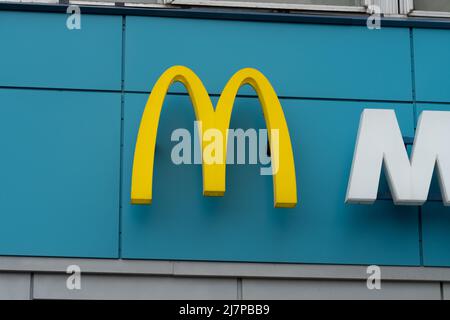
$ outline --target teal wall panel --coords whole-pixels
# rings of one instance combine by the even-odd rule
[[[415,68],[416,96],[418,101],[435,102],[450,102],[450,92],[449,88],[450,78],[450,30],[420,29],[414,29],[414,44]]]
[[[435,174],[430,188],[429,201],[423,205],[421,209],[422,221],[422,231],[423,257],[424,265],[429,266],[450,266],[450,208],[444,206],[441,198],[441,194],[435,167]],[[417,114],[419,115],[424,110],[450,111],[450,105],[438,104],[417,104]]]
[[[85,89],[120,90],[121,80],[122,20],[120,16],[106,16],[81,14],[81,30],[69,30],[66,26],[66,19],[70,16],[65,14],[0,11],[0,86]]]
[[[372,206],[346,205],[344,200],[361,110],[365,108],[395,108],[404,135],[413,135],[413,108],[411,104],[391,104],[283,99],[282,103],[289,127],[295,156],[300,201],[296,209],[273,209],[272,177],[259,175],[259,165],[227,165],[227,189],[224,198],[210,198],[202,196],[201,166],[197,165],[174,165],[170,159],[171,150],[175,143],[170,140],[172,131],[177,128],[186,128],[192,132],[194,115],[188,96],[171,95],[166,100],[161,117],[156,149],[153,203],[149,206],[130,205],[130,181],[135,141],[142,112],[147,98],[147,94],[126,94],[125,99],[124,146],[123,171],[122,254],[124,258],[280,262],[415,265],[420,264],[418,207],[395,207],[391,201],[378,201]],[[232,128],[265,128],[259,104],[255,98],[238,98],[233,113]]]
[[[111,93],[69,92],[37,90],[0,89],[0,248],[0,255],[66,256],[111,258],[118,257],[119,229],[120,129],[120,95]]]
[[[360,26],[314,25],[211,20],[201,19],[179,19],[148,17],[127,17],[126,27],[125,86],[127,90],[149,92],[160,74],[169,67],[178,64],[190,67],[199,75],[210,93],[219,94],[233,73],[244,67],[254,67],[263,72],[271,81],[279,95],[293,97],[338,98],[355,99],[394,100],[412,101],[412,89],[409,32],[408,28],[383,28],[377,31]],[[183,91],[178,87],[174,87],[173,91]],[[254,94],[249,90],[244,92]]]
[[[450,225],[450,211],[449,207],[445,207],[440,201],[428,201],[422,208],[422,225],[423,259],[425,266],[435,266],[450,267],[450,247],[449,243],[450,239],[449,233]]]
[[[298,24],[148,17],[82,14],[82,30],[67,30],[65,14],[1,11],[0,17],[0,126],[2,155],[0,162],[0,255],[36,255],[114,258],[119,256],[119,242],[124,258],[365,264],[419,265],[422,251],[424,265],[450,266],[449,212],[436,197],[440,192],[435,180],[432,185],[430,201],[421,208],[393,206],[384,177],[379,186],[384,199],[371,206],[345,205],[344,200],[360,113],[363,108],[395,108],[404,136],[414,137],[412,73],[414,78],[418,113],[424,109],[448,110],[448,106],[437,102],[449,102],[448,30],[414,29],[411,43],[409,28],[385,28],[372,30],[359,26]],[[137,129],[147,95],[158,77],[165,69],[176,64],[187,65],[198,74],[211,94],[218,95],[232,74],[243,67],[257,67],[267,76],[282,99],[294,146],[300,202],[296,209],[273,209],[272,179],[259,175],[259,166],[228,166],[226,196],[214,199],[202,197],[201,166],[175,166],[170,162],[171,130],[183,126],[192,131],[194,115],[186,95],[169,95],[161,119],[155,169],[154,203],[150,206],[130,206],[129,199],[131,166]],[[242,95],[255,95],[249,88],[242,88],[231,123],[235,127],[265,127],[256,99]],[[121,128],[121,77],[124,81],[125,119]],[[121,129],[124,139],[122,172],[120,162]],[[184,87],[175,84],[171,92],[184,93]],[[45,90],[21,90],[12,88],[37,88]],[[123,209],[119,209],[120,187]]]

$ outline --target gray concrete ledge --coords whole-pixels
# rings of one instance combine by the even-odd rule
[[[69,265],[78,265],[84,274],[150,275],[190,277],[221,277],[244,278],[301,279],[321,279],[352,280],[367,279],[366,266],[346,265],[283,264],[269,263],[204,262],[186,261],[125,260],[121,259],[91,259],[69,258],[23,257],[0,256],[0,272],[61,273],[65,273]],[[381,266],[382,279],[397,281],[435,281],[450,282],[450,268],[424,267],[413,267]]]

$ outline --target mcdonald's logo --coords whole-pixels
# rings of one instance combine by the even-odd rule
[[[291,141],[287,125],[281,105],[274,89],[266,77],[256,69],[244,68],[235,73],[227,83],[219,99],[215,109],[201,80],[192,70],[183,66],[173,66],[165,71],[156,82],[150,94],[143,113],[136,142],[132,172],[131,199],[131,204],[152,204],[152,191],[154,156],[159,120],[164,100],[171,85],[175,82],[180,82],[185,86],[191,99],[197,121],[201,121],[204,130],[213,129],[220,131],[225,140],[222,147],[222,157],[226,159],[228,130],[235,98],[240,87],[247,84],[253,87],[256,92],[260,102],[268,131],[277,130],[279,135],[278,139],[279,147],[270,149],[277,151],[271,154],[273,168],[279,168],[273,172],[274,207],[294,207],[297,203],[297,193],[295,167]],[[225,192],[226,161],[222,161],[218,163],[208,163],[202,162],[203,183],[203,196],[223,196]],[[200,137],[202,152],[207,144],[200,131]],[[269,134],[269,146],[273,143]]]

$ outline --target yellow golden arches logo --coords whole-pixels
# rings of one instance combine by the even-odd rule
[[[186,87],[192,102],[197,120],[202,122],[203,130],[214,129],[219,131],[226,140],[222,145],[222,156],[224,161],[217,163],[202,163],[203,183],[203,196],[223,196],[225,192],[227,134],[235,98],[240,87],[246,84],[251,85],[256,92],[260,101],[268,131],[278,130],[278,148],[271,148],[272,167],[278,169],[273,171],[274,207],[294,207],[297,203],[297,194],[295,168],[290,136],[282,108],[275,91],[266,77],[256,69],[244,68],[235,73],[226,85],[219,99],[215,110],[207,91],[199,77],[189,68],[182,66],[173,66],[165,71],[156,82],[150,94],[143,113],[137,138],[135,149],[132,174],[131,195],[131,204],[150,204],[152,200],[152,188],[154,157],[158,124],[163,103],[170,86],[175,82],[181,82]],[[207,144],[200,131],[200,139],[203,153]],[[269,146],[273,143],[269,133]]]

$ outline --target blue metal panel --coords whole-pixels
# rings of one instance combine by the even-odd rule
[[[66,92],[60,91],[8,90],[2,89],[0,93],[0,144],[1,148],[0,171],[0,255],[103,257],[113,258],[118,256],[120,152],[120,95],[111,93]]]
[[[0,39],[1,43],[0,58],[0,86],[93,89],[112,89],[119,90],[121,82],[121,54],[122,24],[120,16],[109,16],[81,15],[81,30],[69,30],[66,26],[66,20],[70,15],[63,14],[13,12],[0,12]]]
[[[449,88],[450,78],[450,30],[440,30],[414,29],[414,39],[415,71],[416,93],[417,101],[436,102],[450,102],[450,92]]]
[[[423,254],[424,266],[450,266],[450,237],[449,233],[450,227],[450,211],[449,207],[445,207],[441,201],[428,201],[422,208],[422,232]]]
[[[441,198],[440,188],[436,174],[435,174],[430,188],[429,199],[432,198],[422,208],[422,231],[423,255],[424,265],[429,266],[450,266],[450,208],[443,205]],[[419,114],[424,110],[431,110],[450,111],[450,105],[428,104],[419,104],[417,107],[417,113]]]
[[[210,93],[220,93],[226,82],[234,72],[244,67],[254,67],[262,71],[272,82],[279,95],[293,97],[344,98],[353,99],[398,100],[408,101],[412,100],[411,75],[410,42],[408,29],[384,27],[380,30],[371,30],[362,26],[311,25],[274,23],[145,17],[127,17],[125,66],[126,86],[127,90],[148,92],[161,73],[168,67],[178,64],[189,66],[201,77]],[[181,89],[177,87],[173,91]]]
[[[227,170],[227,191],[223,198],[203,197],[200,165],[174,165],[170,159],[171,148],[176,143],[170,141],[172,130],[178,128],[192,129],[194,116],[189,99],[185,96],[168,95],[161,117],[155,159],[153,204],[149,206],[130,205],[130,180],[136,135],[147,94],[126,94],[125,103],[122,239],[122,253],[125,258],[279,262],[410,265],[419,265],[418,207],[395,207],[391,200],[379,201],[370,206],[344,204],[344,200],[360,116],[362,108],[395,108],[404,135],[413,136],[413,109],[411,104],[391,104],[283,99],[282,103],[288,123],[293,144],[300,201],[296,209],[273,209],[272,177],[259,175],[259,165],[228,165]],[[232,128],[265,128],[259,104],[255,98],[238,98],[233,113]]]

